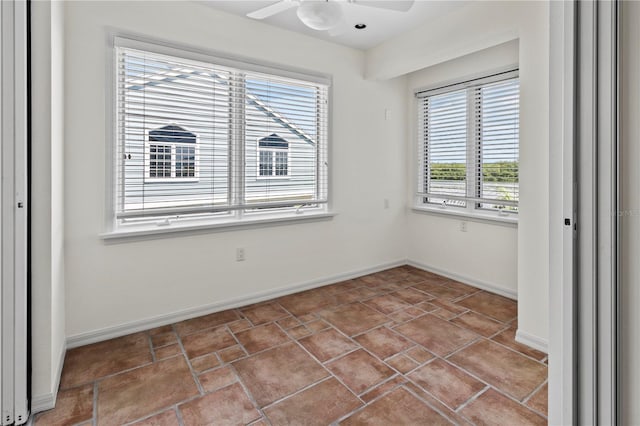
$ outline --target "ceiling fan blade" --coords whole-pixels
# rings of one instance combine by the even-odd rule
[[[414,0],[350,0],[353,4],[384,9],[397,11],[402,12],[406,12],[410,10],[414,4]]]
[[[247,14],[246,16],[253,19],[264,19],[299,5],[299,1],[295,0],[281,0],[281,1],[257,10]]]

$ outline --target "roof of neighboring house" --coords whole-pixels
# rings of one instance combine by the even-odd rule
[[[149,140],[151,141],[175,143],[196,143],[197,138],[195,134],[190,132],[179,126],[175,125],[168,125],[161,128],[153,130],[149,132]]]
[[[288,148],[288,141],[278,135],[279,134],[274,133],[266,137],[259,139],[259,143],[260,147],[283,148]]]
[[[257,96],[253,94],[247,93],[247,97],[250,104],[254,106],[260,111],[264,113],[276,123],[280,124],[311,145],[315,145],[316,142],[300,128],[290,121],[284,116],[271,107]],[[148,81],[144,83],[130,86],[129,89],[134,90],[141,90],[148,86],[156,86],[166,82],[171,82],[180,79],[187,79],[194,75],[198,75],[210,77],[215,79],[224,80],[219,75],[195,71],[190,72],[182,70],[181,71],[171,70],[180,74],[169,76],[159,80]]]

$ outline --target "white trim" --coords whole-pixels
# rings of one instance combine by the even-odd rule
[[[139,320],[116,326],[109,327],[67,337],[66,344],[69,349],[114,338],[197,317],[208,314],[251,304],[339,282],[407,264],[406,260],[402,259],[370,267],[312,280],[294,285],[276,288],[271,290],[254,293],[248,296],[241,296],[215,303]]]
[[[253,229],[279,225],[284,225],[323,220],[331,220],[337,213],[321,210],[317,212],[311,212],[303,210],[298,210],[285,216],[280,212],[275,212],[259,217],[238,219],[234,216],[224,221],[213,222],[209,219],[197,224],[176,224],[169,226],[170,221],[166,220],[167,226],[157,226],[151,229],[148,225],[136,228],[128,228],[122,227],[118,230],[101,234],[100,237],[107,242],[140,240],[156,238],[171,237],[178,235],[229,231],[243,229]]]
[[[515,300],[517,300],[517,290],[506,289],[493,283],[489,283],[472,278],[425,264],[418,261],[408,260],[407,264],[414,267],[430,272],[450,278],[468,285]]]
[[[58,359],[57,369],[54,374],[55,374],[56,382],[51,392],[43,395],[36,395],[32,396],[31,405],[31,413],[34,414],[55,408],[58,393],[60,385],[61,376],[63,368],[67,348],[65,343],[63,344]]]
[[[575,238],[572,226],[575,222],[574,151],[576,124],[576,33],[577,29],[576,8],[577,2],[550,2],[549,7],[549,169],[549,227],[547,231],[549,238],[549,296],[549,396],[548,419],[550,425],[569,425],[578,423],[576,399],[578,395],[576,368],[577,361],[576,316],[576,298],[574,262]],[[564,224],[564,218],[570,219],[570,226]]]
[[[454,207],[447,207],[445,208],[439,207],[415,206],[411,208],[413,213],[424,214],[431,214],[454,219],[457,217],[463,217],[469,220],[478,222],[510,227],[518,227],[518,218],[516,214],[493,214],[471,213],[466,209],[462,209],[458,210]]]
[[[455,80],[437,84],[424,88],[415,89],[414,94],[417,99],[469,88],[476,88],[482,85],[488,84],[511,79],[519,78],[519,65],[514,65],[490,72],[484,72],[468,78],[460,80]]]
[[[534,349],[541,351],[548,354],[548,342],[547,340],[534,335],[528,333],[520,329],[519,328],[516,332],[515,340]]]

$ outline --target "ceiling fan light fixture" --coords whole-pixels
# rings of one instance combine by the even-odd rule
[[[340,5],[337,2],[329,1],[306,0],[301,3],[297,10],[297,15],[302,22],[307,26],[315,30],[323,31],[328,30],[333,28],[341,22],[342,12]]]

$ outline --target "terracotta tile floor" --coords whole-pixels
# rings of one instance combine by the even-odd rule
[[[517,311],[515,302],[415,268],[405,266],[246,307],[213,314],[67,351],[56,409],[37,415],[37,425],[234,425],[310,425],[350,424],[364,425],[498,424],[507,425],[546,424],[547,398],[547,355],[514,341]]]

